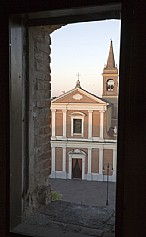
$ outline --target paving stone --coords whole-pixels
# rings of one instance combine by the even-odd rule
[[[70,231],[78,233],[86,234],[87,236],[106,237],[113,237],[115,232],[111,231],[114,229],[114,210],[108,208],[104,206],[100,206],[98,207],[94,206],[92,207],[88,205],[77,204],[69,202],[61,201],[56,201],[49,204],[48,204],[46,208],[42,208],[34,212],[31,216],[27,217],[24,221],[25,224],[28,224],[54,228],[59,228],[65,231]]]

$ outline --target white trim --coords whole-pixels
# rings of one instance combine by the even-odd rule
[[[100,139],[103,139],[104,135],[104,111],[99,111],[100,113]]]
[[[62,147],[63,151],[63,162],[62,173],[64,178],[66,178],[66,147]]]
[[[70,141],[51,141],[51,147],[63,147],[64,145],[68,148],[79,148],[77,149],[82,148],[99,148],[103,147],[103,149],[116,149],[117,145],[116,143],[105,143],[107,144],[100,142],[102,143],[98,142],[99,143],[95,142],[96,143],[90,142],[86,142]]]
[[[56,115],[56,110],[54,108],[52,111],[52,137],[56,138],[55,137],[55,127],[56,123],[55,119]]]
[[[73,112],[68,116],[87,116],[82,112],[77,112],[79,111],[75,112],[77,111]]]
[[[92,125],[93,121],[92,120],[92,116],[93,110],[89,110],[88,113],[88,139],[92,139]]]
[[[63,114],[63,137],[67,138],[66,137],[66,114],[67,110],[65,109],[66,110],[62,110]]]
[[[92,181],[103,181],[103,175],[98,173],[94,173],[90,174],[92,175]]]
[[[56,175],[55,168],[55,148],[53,145],[51,148],[51,155],[52,153],[51,162],[51,178],[55,178],[56,177],[55,173]]]
[[[56,178],[63,179],[62,175],[62,171],[55,171],[55,179]],[[54,177],[50,176],[50,178],[54,178]]]
[[[71,136],[78,135],[82,137],[83,137],[84,133],[84,116],[86,115],[77,115],[77,112],[76,114],[74,113],[70,115],[71,117]],[[74,133],[73,130],[74,130],[73,123],[74,125],[73,120],[76,119],[81,119],[82,121],[82,126],[81,131],[82,129],[81,133]]]
[[[106,104],[91,103],[93,104],[89,103],[81,103],[77,102],[79,103],[59,103],[51,104],[51,110],[55,109],[62,110],[66,109],[69,110],[73,110],[80,111],[84,110],[89,111],[87,110],[100,111],[98,110],[102,111],[106,111],[107,109],[107,104],[105,105]]]
[[[89,93],[79,88],[78,89],[80,93],[82,93],[88,97],[94,100],[99,103],[104,104],[109,104],[105,102],[101,99],[103,98],[97,98],[96,96],[92,95]]]
[[[113,149],[113,177],[114,175],[116,180],[116,174],[117,166],[116,168],[117,162],[117,149]]]
[[[70,90],[67,92],[59,96],[51,101],[52,102],[54,103],[55,102],[58,100],[59,100],[64,97],[65,97],[69,94],[76,90],[76,88],[72,88],[74,89]]]
[[[103,173],[103,147],[100,147],[99,150],[99,174],[102,175]]]
[[[81,100],[83,97],[81,94],[77,93],[71,97],[75,100]]]
[[[85,173],[84,176],[84,180],[93,181],[98,181],[105,182],[107,181],[107,175],[103,175],[96,173],[91,173],[91,179],[88,179],[88,177]],[[55,178],[64,179],[72,179],[68,176],[71,174],[67,173],[69,174],[66,174],[66,178],[63,177],[62,172],[63,171],[55,171]],[[109,178],[109,182],[116,182],[116,177],[113,175],[108,177]],[[54,178],[52,177],[51,176],[50,174],[50,177],[51,178]]]
[[[72,153],[72,151],[71,151],[68,153],[69,157],[69,171],[68,178],[71,179],[72,179],[72,159],[82,159],[82,180],[86,179],[85,178],[85,160],[86,156],[84,152],[80,150],[79,151],[79,152]],[[76,148],[75,150],[77,150]]]
[[[112,95],[103,95],[103,98],[117,98],[118,100],[118,96]]]
[[[88,148],[88,167],[87,180],[91,180],[92,179],[91,174],[91,166],[92,152],[92,148]]]
[[[101,182],[106,181],[107,181],[107,175],[104,175],[96,173],[92,173],[92,180],[95,181],[103,181]],[[112,175],[113,176],[110,175],[108,176],[109,182],[116,182],[116,180],[114,176]]]
[[[66,136],[66,138],[62,136],[57,136],[54,138],[55,137],[51,137],[52,142],[53,141],[57,140],[56,141],[58,140],[59,142],[60,140],[65,141],[71,141],[69,142],[73,141],[86,142],[84,141],[91,143],[91,142],[95,142],[106,143],[104,144],[109,143],[117,143],[117,142],[116,138],[115,140],[106,139],[102,139],[102,140],[98,137],[93,137],[89,139],[87,138],[67,138]]]
[[[116,176],[114,175],[109,175],[108,178],[109,182],[116,182]],[[103,175],[103,180],[101,181],[107,181],[107,175]]]

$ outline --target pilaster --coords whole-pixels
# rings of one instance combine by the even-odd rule
[[[52,138],[55,138],[55,122],[56,114],[56,110],[54,108],[52,111]]]
[[[106,111],[99,111],[100,115],[100,139],[103,140],[104,132],[104,112]]]
[[[66,179],[66,147],[63,147],[63,165],[62,170],[63,168],[62,173],[62,178],[65,179]]]
[[[113,151],[113,180],[116,181],[116,172],[117,168],[116,170],[117,160],[117,148],[114,148]]]
[[[66,138],[66,114],[67,110],[62,110],[63,114],[63,137]]]
[[[91,162],[92,152],[92,148],[88,148],[88,167],[87,180],[91,180],[92,176],[91,171]]]
[[[55,178],[56,174],[55,176],[55,147],[52,147],[52,154],[51,167],[51,178]]]
[[[92,116],[93,110],[89,110],[88,113],[88,139],[92,139]]]
[[[99,148],[99,170],[98,181],[103,181],[103,147]]]

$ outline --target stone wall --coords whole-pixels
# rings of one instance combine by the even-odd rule
[[[29,84],[28,82],[29,91],[28,95],[29,99],[28,117],[29,117],[28,127],[29,133],[29,142],[28,140],[29,148],[29,168],[29,186],[27,194],[25,197],[25,207],[26,213],[41,206],[47,205],[51,199],[51,187],[49,183],[49,175],[51,171],[51,146],[50,142],[51,134],[51,113],[50,109],[51,99],[51,71],[50,66],[51,58],[50,60],[51,48],[51,39],[50,34],[57,29],[58,29],[63,25],[51,25],[53,26],[37,27],[30,27],[28,31],[28,66],[29,70],[28,72]]]
[[[51,51],[50,46],[51,42],[50,35],[48,30],[41,27],[34,27],[29,29],[29,188],[27,196],[29,203],[29,208],[36,208],[40,206],[45,205],[50,202],[50,186],[48,182],[48,177],[50,173],[51,165],[51,155],[50,138],[51,134],[50,123],[51,116],[50,109],[51,87],[50,64],[50,55]]]

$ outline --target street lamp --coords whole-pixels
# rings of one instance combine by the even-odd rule
[[[109,176],[110,166],[111,166],[113,165],[109,163],[105,164],[104,163],[103,170],[104,171],[105,171],[105,167],[106,165],[106,169],[107,173],[106,171],[107,177],[107,190],[106,201],[106,205],[109,205],[109,200],[108,202],[109,196],[108,198],[109,188],[108,184],[109,182]],[[111,171],[113,171],[113,167],[111,169]]]

